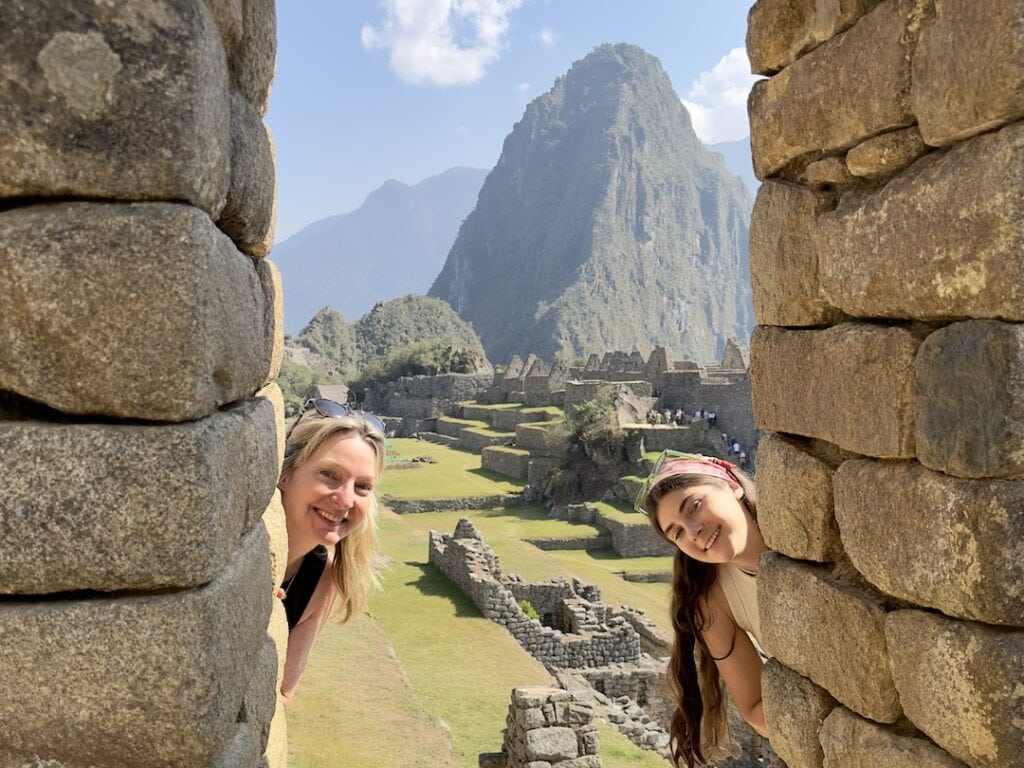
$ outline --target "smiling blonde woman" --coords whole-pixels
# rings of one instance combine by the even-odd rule
[[[284,602],[289,627],[289,637],[281,693],[286,704],[292,697],[303,672],[312,646],[327,619],[337,610],[344,623],[364,608],[371,588],[376,584],[377,540],[377,502],[374,490],[385,464],[384,425],[377,417],[328,400],[310,400],[289,433],[279,483],[288,534],[288,553],[285,574],[277,596]]]
[[[670,726],[673,762],[678,766],[705,764],[727,737],[724,687],[746,721],[762,735],[767,736],[761,697],[762,663],[758,615],[756,577],[759,556],[767,550],[756,519],[756,495],[753,482],[729,462],[712,457],[664,451],[637,495],[637,510],[647,514],[658,533],[676,548],[671,607],[675,641],[667,675],[677,704]]]

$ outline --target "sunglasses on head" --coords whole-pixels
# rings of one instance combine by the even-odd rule
[[[309,413],[314,411],[324,418],[340,418],[350,416],[362,419],[374,430],[386,434],[386,425],[379,417],[369,412],[355,409],[347,405],[323,398],[312,398],[306,401],[298,418],[293,425],[292,429]]]
[[[703,455],[666,449],[661,452],[648,475],[644,480],[634,500],[634,511],[645,515],[649,514],[645,504],[649,493],[653,485],[659,478],[666,465],[676,461],[692,462],[714,466],[721,469],[707,474],[716,475],[722,470],[731,475],[736,466],[727,461]]]

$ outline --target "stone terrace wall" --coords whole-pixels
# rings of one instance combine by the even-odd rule
[[[376,387],[367,388],[365,406],[367,410],[385,415],[412,419],[426,419],[454,413],[456,403],[466,400],[474,400],[490,386],[494,375],[489,372],[477,374],[447,374],[428,376],[403,377]]]
[[[453,535],[443,535],[431,530],[429,537],[429,561],[457,585],[474,603],[485,617],[506,627],[524,649],[540,661],[551,671],[560,669],[605,666],[613,663],[636,662],[640,657],[640,640],[635,630],[621,617],[608,619],[606,628],[579,634],[565,634],[528,617],[521,609],[506,576],[502,576],[497,556],[482,540],[475,527],[468,519],[461,518]],[[524,589],[520,583],[515,589]]]
[[[764,646],[775,658],[765,673],[765,708],[774,746],[791,768],[809,766],[912,765],[990,767],[1019,764],[1024,750],[1021,692],[1024,688],[1024,506],[1024,44],[1024,14],[1019,0],[863,0],[847,3],[759,0],[749,14],[748,50],[754,71],[771,76],[755,85],[749,103],[754,161],[761,185],[751,223],[751,274],[758,323],[751,347],[753,400],[756,425],[773,433],[762,440],[757,462],[761,519],[766,539],[777,552],[763,560],[759,578]],[[847,559],[857,572],[835,579],[828,564]]]
[[[270,137],[263,123],[277,47],[273,0],[141,0],[131,3],[41,0],[0,4],[0,142],[0,310],[5,338],[0,348],[0,638],[0,765],[121,766],[285,766],[284,717],[274,713],[287,630],[281,606],[272,597],[287,547],[275,483],[282,450],[283,400],[275,384],[282,348],[280,280],[266,256],[273,240],[274,160]]]

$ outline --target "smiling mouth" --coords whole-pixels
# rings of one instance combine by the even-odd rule
[[[340,517],[335,517],[327,513],[320,508],[314,507],[314,511],[322,518],[336,525],[345,522],[347,517],[347,513]]]
[[[703,551],[708,551],[717,541],[720,535],[721,531],[720,525],[714,532],[709,539],[706,545],[704,546]]]

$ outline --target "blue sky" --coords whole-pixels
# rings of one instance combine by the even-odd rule
[[[401,0],[291,0],[277,3],[278,45],[277,70],[266,120],[275,138],[278,179],[278,242],[315,220],[356,209],[368,193],[390,177],[411,184],[456,165],[491,169],[497,160],[504,140],[530,100],[550,89],[555,78],[601,43],[633,42],[659,58],[678,92],[690,108],[698,134],[707,142],[735,140],[747,135],[743,104],[751,81],[743,51],[748,0]]]

